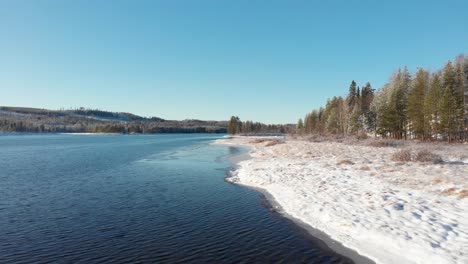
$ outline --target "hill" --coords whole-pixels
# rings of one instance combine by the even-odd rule
[[[16,107],[0,106],[0,132],[22,132],[43,133],[54,132],[95,133],[225,133],[227,128],[227,121],[178,120],[167,120],[157,117],[143,117],[131,113],[103,111],[103,110],[81,108],[77,109],[61,110],[54,110],[23,107]]]

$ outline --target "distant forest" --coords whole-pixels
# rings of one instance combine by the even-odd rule
[[[239,117],[236,116],[232,116],[228,124],[227,131],[230,134],[243,134],[247,135],[254,134],[287,134],[295,132],[296,129],[294,124],[277,125],[271,124],[265,124],[257,122],[251,121],[241,121]]]
[[[82,108],[67,110],[52,110],[32,108],[16,107],[0,107],[0,132],[19,132],[42,133],[56,132],[65,133],[124,133],[122,134],[145,133],[226,133],[228,121],[215,121],[185,120],[181,121],[167,120],[156,117],[147,118],[128,113],[120,113],[91,109]]]
[[[355,81],[351,82],[348,94],[344,97],[336,96],[328,100],[325,106],[306,114],[304,119],[299,119],[296,127],[298,133],[307,134],[334,135],[375,135],[383,138],[406,139],[435,140],[445,140],[451,142],[468,142],[468,55],[459,55],[453,61],[448,61],[442,69],[434,72],[419,68],[412,76],[406,67],[397,70],[383,87],[375,91],[369,82],[360,88]]]
[[[33,108],[0,106],[0,132],[55,133],[111,133],[134,134],[171,133],[227,133],[228,129],[229,121],[206,121],[189,119],[180,121],[171,120],[167,120],[157,117],[143,117],[129,113],[102,111],[104,110],[82,108],[65,110],[52,110]],[[282,125],[267,125],[262,123],[249,121],[245,122],[241,122],[239,118],[235,118],[236,126],[236,131],[246,133],[286,133],[291,132],[295,129],[295,125],[284,126]]]

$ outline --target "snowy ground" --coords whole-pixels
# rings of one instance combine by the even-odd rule
[[[468,145],[431,145],[431,151],[442,156],[444,163],[396,162],[391,160],[392,154],[399,148],[350,145],[333,142],[316,143],[291,139],[276,144],[279,139],[265,140],[238,137],[218,140],[218,144],[250,145],[252,159],[242,161],[230,181],[241,184],[264,189],[272,195],[286,213],[328,234],[334,239],[379,263],[468,263]],[[419,145],[410,146],[413,150],[427,146]]]

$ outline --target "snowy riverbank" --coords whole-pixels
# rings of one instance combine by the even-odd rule
[[[239,137],[217,140],[218,144],[246,145],[251,147],[251,159],[242,161],[230,181],[245,185],[264,189],[273,196],[286,213],[326,233],[336,240],[379,263],[468,263],[466,252],[468,245],[468,145],[441,145],[431,146],[431,150],[443,158],[444,163],[397,162],[391,161],[391,155],[399,149],[390,147],[376,147],[328,142],[317,143],[298,140],[288,140],[282,142]],[[413,148],[423,147],[419,145]]]

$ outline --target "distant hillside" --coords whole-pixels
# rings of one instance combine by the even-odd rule
[[[0,132],[38,132],[42,133],[53,132],[71,132],[94,133],[225,133],[227,129],[227,121],[212,121],[190,120],[177,121],[173,120],[167,120],[157,117],[143,117],[129,113],[119,112],[114,112],[91,109],[52,110],[44,109],[21,107],[12,107],[0,106]]]

